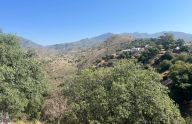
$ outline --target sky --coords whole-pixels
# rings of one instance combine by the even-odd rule
[[[153,33],[163,31],[177,31],[189,33],[192,33],[192,0],[0,0],[0,27],[4,32],[8,33],[12,33],[26,38],[43,45],[47,45],[59,43],[64,43],[68,42],[77,41],[84,38],[96,36],[101,34],[110,32],[113,33],[136,32],[140,32]]]

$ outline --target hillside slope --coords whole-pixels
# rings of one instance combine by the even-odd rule
[[[66,43],[53,45],[47,46],[48,49],[50,49],[58,51],[60,53],[76,52],[79,51],[94,47],[101,43],[102,43],[109,38],[115,34],[109,33],[105,33],[107,34],[104,34],[91,38],[82,39],[82,40],[70,43]]]
[[[41,45],[34,42],[28,39],[21,37],[20,36],[21,45],[22,47],[27,48],[41,48],[44,46],[41,46]]]
[[[101,45],[107,40],[112,37],[117,35],[120,37],[126,37],[128,36],[136,38],[134,39],[152,38],[157,38],[165,33],[170,33],[174,35],[175,39],[183,39],[187,42],[192,42],[192,34],[180,32],[168,31],[162,31],[164,32],[153,33],[155,34],[141,33],[136,32],[134,33],[124,33],[118,34],[106,33],[95,37],[89,38],[87,38],[74,42],[65,43],[52,45],[47,46],[43,46],[36,43],[25,38],[22,38],[21,36],[21,43],[24,48],[28,48],[28,47],[32,48],[37,49],[45,53],[56,55],[78,52],[89,49],[94,48],[95,48]]]
[[[173,34],[174,38],[177,39],[183,39],[187,42],[192,42],[192,34],[181,32],[167,31],[162,31],[164,32],[153,33],[155,34],[141,33],[136,32],[134,33],[123,33],[120,35],[127,35],[132,36],[136,38],[142,39],[143,38],[159,38],[157,37],[164,35],[162,34],[168,33]]]

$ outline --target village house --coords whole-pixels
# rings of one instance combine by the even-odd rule
[[[122,52],[141,52],[145,50],[144,47],[135,47],[137,48],[133,47],[135,48],[127,49],[122,50]]]

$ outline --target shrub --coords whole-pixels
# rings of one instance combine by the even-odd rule
[[[144,69],[134,62],[126,61],[121,61],[112,68],[100,68],[96,70],[85,70],[78,74],[74,76],[63,84],[63,95],[68,99],[67,103],[68,107],[67,111],[63,117],[62,123],[71,124],[86,124],[90,123],[91,124],[95,123],[100,124],[113,123],[124,124],[128,123],[132,124],[136,124],[140,123],[145,124],[169,124],[184,123],[183,119],[180,115],[178,108],[174,105],[173,101],[169,97],[167,88],[160,84],[160,77],[157,73],[150,69]]]
[[[171,61],[165,60],[164,61],[160,63],[159,71],[162,72],[166,71],[167,70],[171,67],[172,64]]]

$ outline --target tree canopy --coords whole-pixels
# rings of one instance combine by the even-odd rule
[[[4,112],[8,112],[12,120],[13,119],[25,118],[29,119],[38,118],[40,115],[41,108],[43,100],[43,95],[46,95],[47,91],[47,86],[44,76],[45,78],[44,74],[39,66],[39,64],[26,52],[20,47],[19,40],[16,36],[8,34],[0,34],[0,111]]]
[[[173,85],[171,89],[172,91],[173,98],[179,103],[183,103],[184,101],[188,101],[192,100],[192,81],[191,83],[192,79],[192,64],[183,62],[184,61],[177,61],[172,67],[171,65],[170,72],[170,76],[173,81]]]
[[[89,69],[83,71],[67,80],[63,85],[63,95],[67,98],[68,102],[68,109],[65,114],[63,118],[63,123],[83,124],[87,123],[94,124],[113,123],[124,124],[128,123],[133,124],[143,123],[141,124],[177,124],[184,123],[179,111],[177,107],[174,103],[169,97],[167,88],[160,84],[160,76],[154,70],[150,69],[145,69],[139,65],[132,61],[121,61],[112,68],[100,68],[95,70]]]
[[[138,61],[144,63],[145,64],[149,63],[149,60],[156,56],[158,54],[159,50],[158,48],[154,47],[150,47],[148,48],[143,52],[141,54],[139,58],[138,57]]]
[[[175,40],[174,39],[173,35],[168,33],[165,33],[165,34],[159,37],[159,39],[158,44],[159,42],[162,46],[163,44],[163,46],[166,50],[172,47],[173,44]]]

